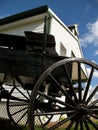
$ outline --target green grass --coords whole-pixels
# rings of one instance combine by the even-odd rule
[[[90,130],[95,130],[95,128],[93,126],[89,124],[89,128],[90,128]],[[43,130],[42,128],[39,127],[36,127],[36,129],[35,130]],[[57,128],[56,130],[65,130],[65,128]],[[71,128],[71,130],[74,130],[74,126]],[[28,128],[25,128],[23,130],[28,130]],[[96,121],[96,124],[98,124],[98,121]],[[88,130],[85,128],[83,130]],[[77,129],[80,130],[80,128]],[[45,130],[45,129],[44,129]],[[47,129],[46,130],[47,130]]]
[[[91,125],[89,126],[90,130],[95,130],[95,128],[92,127]],[[59,128],[55,130],[65,130],[65,128]],[[43,130],[42,128],[37,128],[35,130]],[[26,128],[22,130],[29,130]],[[74,128],[71,128],[71,130],[74,130]],[[85,127],[83,130],[87,130]],[[78,130],[80,130],[80,128]],[[46,130],[48,130],[46,129]],[[45,130],[45,129],[44,129]]]

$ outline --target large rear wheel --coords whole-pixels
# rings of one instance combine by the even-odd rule
[[[73,128],[75,130],[86,130],[84,129],[90,130],[94,129],[97,130],[98,128],[98,81],[97,77],[98,73],[98,65],[94,64],[93,62],[78,58],[74,58],[70,59],[65,59],[58,62],[49,67],[42,75],[39,79],[34,88],[31,95],[31,99],[29,104],[28,121],[29,126],[29,130],[35,130],[39,129],[40,130],[44,129],[49,130],[54,130],[58,128],[69,130]],[[41,118],[48,116],[53,116],[53,118],[49,121],[45,127],[44,128],[40,122],[39,124]],[[41,109],[41,111],[36,111],[34,110]]]

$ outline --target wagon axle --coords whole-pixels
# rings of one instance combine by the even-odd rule
[[[81,116],[88,115],[89,110],[87,106],[84,104],[80,104],[76,107],[76,111],[77,115]]]

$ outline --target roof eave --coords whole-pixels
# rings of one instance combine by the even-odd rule
[[[20,13],[7,17],[0,20],[0,26],[13,22],[23,19],[28,18],[32,16],[38,15],[44,13],[48,11],[48,6],[46,5],[44,6],[42,6],[38,8],[33,9],[28,11],[23,11],[25,12]]]

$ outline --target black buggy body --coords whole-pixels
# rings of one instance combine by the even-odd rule
[[[46,43],[47,47],[46,51],[47,52],[43,53],[43,42],[44,34],[31,32],[25,32],[26,37],[20,36],[11,35],[5,34],[0,34],[0,71],[1,75],[2,75],[0,79],[1,83],[6,79],[7,82],[7,76],[12,78],[19,78],[23,81],[20,82],[26,83],[26,80],[28,84],[29,77],[32,81],[32,83],[35,84],[38,79],[41,75],[46,69],[47,68],[54,63],[65,58],[66,57],[58,56],[55,50],[55,40],[53,36],[52,35],[48,35],[47,38],[48,42]],[[24,77],[25,77],[25,81],[23,80],[21,78]],[[34,80],[34,83],[33,82]]]

